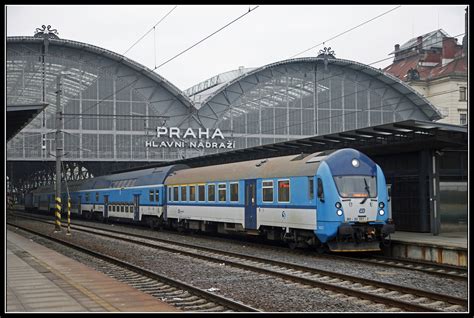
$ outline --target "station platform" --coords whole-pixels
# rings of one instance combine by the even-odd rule
[[[391,235],[391,244],[384,250],[385,254],[394,257],[406,258],[443,264],[467,267],[468,258],[467,254],[468,250],[468,234],[463,232],[443,233],[436,236],[430,233],[422,233],[397,231]]]
[[[25,312],[159,312],[179,312],[180,310],[132,287],[116,280],[85,265],[34,242],[18,234],[8,230],[6,235],[7,239],[6,298],[6,313]]]

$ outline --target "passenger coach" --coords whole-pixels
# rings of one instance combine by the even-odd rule
[[[181,170],[169,175],[165,181],[168,194],[167,201],[166,218],[176,227],[205,231],[217,231],[222,233],[241,232],[248,234],[264,234],[269,240],[285,240],[292,246],[321,245],[328,246],[332,251],[380,250],[379,242],[395,230],[386,207],[388,199],[384,176],[379,166],[365,155],[355,149],[341,149],[341,150],[289,156]]]

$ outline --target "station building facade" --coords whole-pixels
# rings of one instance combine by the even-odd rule
[[[123,163],[138,165],[168,162],[245,148],[347,131],[406,120],[434,121],[441,118],[440,112],[423,96],[400,80],[378,69],[353,61],[335,58],[330,52],[323,52],[316,57],[290,59],[251,69],[241,69],[218,75],[183,91],[151,70],[121,55],[89,44],[62,39],[40,31],[33,37],[7,37],[6,78],[7,105],[47,104],[46,109],[7,143],[7,172],[10,178],[23,184],[23,189],[54,181],[55,127],[58,80],[62,84],[60,100],[63,118],[62,129],[63,133],[64,164],[73,166],[75,171],[64,171],[64,178],[77,179],[86,168],[88,177],[113,172]],[[42,176],[38,176],[39,167],[46,167]]]

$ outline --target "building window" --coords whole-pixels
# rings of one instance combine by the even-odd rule
[[[465,101],[467,100],[466,96],[467,98],[466,91],[466,87],[460,87],[459,90],[460,95],[459,97],[459,101]]]
[[[231,183],[230,186],[230,201],[233,202],[237,202],[239,201],[238,196],[238,183]]]
[[[460,125],[464,125],[467,124],[467,114],[463,113],[461,113],[460,116]]]
[[[214,202],[215,200],[215,185],[213,184],[209,184],[208,187],[208,201],[210,202]]]
[[[273,202],[273,181],[263,181],[262,184],[262,188],[263,194],[262,199],[263,197],[263,202]]]

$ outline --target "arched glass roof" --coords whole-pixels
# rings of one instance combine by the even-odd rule
[[[217,127],[237,139],[238,149],[312,136],[338,132],[409,119],[422,120],[436,120],[441,118],[440,113],[428,100],[396,78],[372,67],[352,61],[332,58],[315,57],[286,60],[261,67],[250,71],[222,84],[202,101],[198,113],[198,117],[204,127]]]
[[[199,109],[201,105],[202,101],[206,100],[210,96],[211,96],[218,90],[229,82],[257,68],[248,68],[240,67],[239,69],[230,71],[216,75],[185,90],[184,93],[192,99],[196,108]]]
[[[8,143],[8,160],[55,160],[50,154],[55,152],[54,130],[55,124],[57,80],[60,74],[62,86],[61,103],[64,115],[64,148],[67,154],[65,160],[160,160],[170,160],[181,157],[177,151],[149,151],[144,145],[148,135],[154,135],[158,126],[198,125],[192,116],[196,111],[193,102],[180,90],[161,76],[149,69],[119,54],[88,44],[64,39],[41,37],[7,37],[6,80],[7,105],[39,105],[48,104],[43,113],[38,116]]]
[[[54,141],[57,81],[58,74],[63,74],[61,103],[64,115],[63,122],[65,161],[167,161],[226,151],[230,148],[186,148],[191,142],[180,137],[157,138],[156,130],[159,126],[200,129],[220,128],[227,141],[235,141],[233,149],[245,148],[314,136],[362,128],[409,119],[418,120],[437,120],[442,116],[425,98],[398,79],[369,66],[348,60],[320,57],[291,59],[256,68],[244,68],[220,74],[194,86],[183,92],[151,70],[121,55],[92,45],[63,39],[34,37],[7,37],[7,106],[48,104],[43,113],[38,116],[17,135],[8,142],[7,149],[8,160],[53,160],[56,147]],[[145,148],[147,142],[158,139],[162,141],[177,142],[182,146]]]

